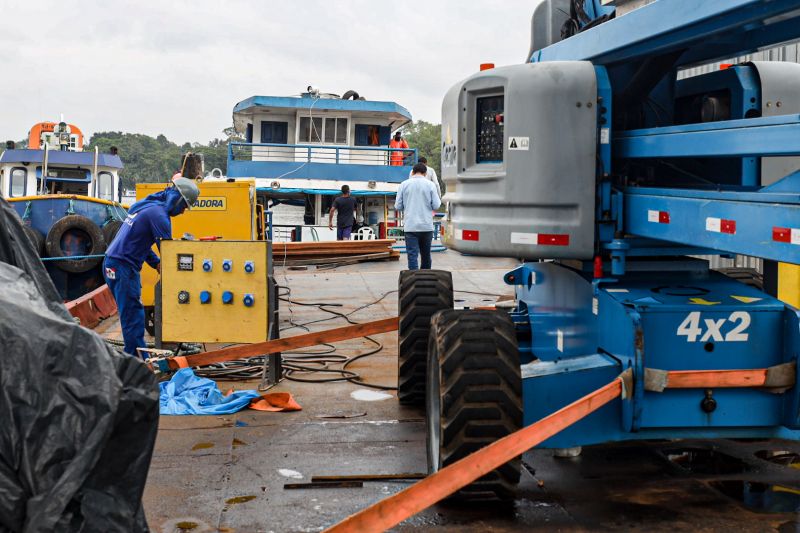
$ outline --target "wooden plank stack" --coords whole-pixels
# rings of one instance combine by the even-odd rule
[[[273,261],[276,266],[284,266],[319,264],[328,264],[345,262],[349,263],[354,262],[381,260],[399,260],[400,252],[392,249],[395,239],[378,239],[374,240],[325,241],[313,242],[273,242]]]

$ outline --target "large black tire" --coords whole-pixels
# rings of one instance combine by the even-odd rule
[[[43,234],[34,228],[28,225],[23,225],[24,232],[30,241],[39,257],[43,256],[45,249],[45,238]]]
[[[398,400],[403,405],[424,405],[428,339],[433,315],[439,311],[453,309],[453,293],[452,274],[446,271],[432,270],[407,270],[400,272],[398,306],[399,310],[398,347]]]
[[[433,320],[430,337],[426,407],[427,423],[427,451],[429,472],[433,473],[459,460],[493,442],[522,428],[522,385],[519,352],[514,326],[508,314],[495,311],[475,310],[451,310],[437,313]],[[450,499],[458,501],[491,500],[498,499],[506,501],[514,498],[520,477],[521,461],[518,457],[486,475],[454,494]]]
[[[107,246],[111,244],[119,231],[122,225],[122,221],[116,219],[112,219],[105,223],[102,228],[102,232],[105,242]]]
[[[45,247],[48,256],[53,258],[60,257],[68,257],[61,248],[61,240],[68,231],[82,232],[89,241],[85,255],[102,255],[106,250],[106,242],[99,227],[87,217],[80,215],[69,215],[57,221],[50,229],[45,240]],[[96,258],[70,259],[54,261],[55,265],[63,271],[73,273],[83,273],[95,267],[103,260],[100,256]]]

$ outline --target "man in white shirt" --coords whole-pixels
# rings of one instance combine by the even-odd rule
[[[395,201],[395,208],[404,213],[404,231],[408,264],[409,271],[419,269],[418,256],[421,256],[421,269],[430,269],[432,265],[431,254],[431,246],[433,234],[433,219],[432,212],[441,206],[441,201],[434,185],[426,177],[426,166],[418,162],[413,168],[411,177],[400,184]]]
[[[432,167],[427,165],[427,159],[422,156],[418,158],[418,162],[424,164],[427,168],[425,177],[434,184],[438,195],[441,200],[441,196],[442,197],[440,184],[437,175],[435,171]],[[409,175],[410,178],[414,173],[413,168]]]

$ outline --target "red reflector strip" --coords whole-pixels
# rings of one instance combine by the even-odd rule
[[[800,244],[800,229],[780,227],[773,227],[772,234],[773,241],[793,244]]]
[[[728,234],[736,234],[736,221],[723,219],[721,221],[721,232]]]
[[[670,222],[670,216],[669,212],[664,211],[648,210],[647,215],[648,221],[656,223],[669,224]]]
[[[546,234],[538,233],[537,236],[537,244],[541,245],[564,246],[569,246],[569,234]]]
[[[736,221],[734,220],[716,218],[712,217],[708,217],[706,220],[706,231],[729,234],[736,234]]]
[[[471,241],[479,241],[479,230],[461,230],[461,239]]]

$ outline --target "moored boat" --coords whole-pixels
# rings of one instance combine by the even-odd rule
[[[62,298],[72,300],[92,291],[104,283],[101,270],[102,257],[108,245],[114,237],[126,215],[126,211],[120,203],[119,171],[124,167],[115,148],[109,154],[97,151],[83,152],[83,134],[79,128],[62,120],[58,123],[44,122],[36,124],[29,132],[27,148],[18,148],[10,141],[0,157],[0,195],[9,201],[23,221],[26,233],[42,259]]]
[[[357,224],[376,237],[385,237],[388,228],[399,225],[399,217],[394,208],[394,199],[400,183],[408,177],[418,155],[415,148],[395,148],[390,146],[393,133],[412,121],[410,112],[396,102],[367,100],[351,90],[341,96],[323,93],[310,86],[307,91],[298,96],[254,96],[237,103],[233,111],[234,126],[245,138],[245,142],[229,143],[227,179],[256,179],[258,203],[271,213],[276,240],[336,240],[336,232],[328,229],[328,213],[335,197],[341,194],[341,185],[348,185],[357,202]]]

